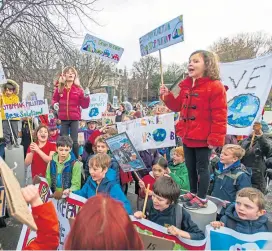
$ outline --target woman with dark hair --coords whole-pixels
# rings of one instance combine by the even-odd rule
[[[98,195],[90,198],[78,213],[72,225],[70,232],[67,237],[65,244],[65,250],[143,250],[144,247],[139,235],[121,203],[105,195]]]
[[[116,111],[116,122],[122,122],[126,114],[126,109],[124,104],[122,104],[124,103],[120,104],[119,110]]]

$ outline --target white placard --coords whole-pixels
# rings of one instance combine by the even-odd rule
[[[31,83],[23,82],[23,87],[22,100],[26,101],[39,100],[43,100],[44,98],[44,86],[42,85],[35,84]]]

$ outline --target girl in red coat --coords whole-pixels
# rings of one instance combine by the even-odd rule
[[[59,80],[56,84],[59,87],[55,89],[52,101],[52,106],[53,104],[55,110],[58,110],[58,116],[61,121],[61,128],[60,135],[69,135],[69,128],[70,130],[70,135],[73,140],[73,151],[76,157],[78,158],[79,147],[78,142],[78,134],[79,122],[81,119],[81,108],[88,108],[90,103],[89,90],[86,90],[85,95],[83,90],[80,85],[77,72],[73,67],[66,67],[63,71],[63,73]]]
[[[179,121],[176,126],[176,134],[181,137],[184,144],[185,161],[188,169],[190,184],[190,193],[185,194],[181,199],[184,203],[184,206],[189,209],[197,209],[207,207],[207,202],[206,195],[208,190],[210,177],[208,166],[212,148],[223,146],[226,134],[227,122],[227,107],[226,92],[224,87],[220,80],[218,63],[214,54],[207,51],[196,51],[190,56],[188,68],[189,76],[180,83],[180,93],[176,98],[163,84],[160,91],[163,100],[168,108],[176,112],[180,112],[180,116]]]

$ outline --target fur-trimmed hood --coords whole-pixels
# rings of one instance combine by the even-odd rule
[[[6,83],[2,86],[2,90],[3,94],[5,89],[7,85],[7,84],[11,84],[15,89],[14,94],[19,95],[19,84],[17,84],[14,80],[8,79],[7,78],[7,83]]]

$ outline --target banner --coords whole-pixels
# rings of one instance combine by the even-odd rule
[[[83,205],[86,201],[86,199],[80,196],[71,193],[67,199],[56,200],[49,197],[50,191],[47,183],[45,179],[41,178],[42,181],[39,185],[40,195],[43,201],[43,202],[52,201],[54,204],[57,214],[59,222],[60,234],[60,242],[58,250],[63,250],[64,242],[70,230],[69,218],[75,217],[78,212]],[[17,247],[17,250],[21,250],[25,248],[36,236],[36,232],[32,231],[25,225],[24,225],[21,232]]]
[[[24,101],[19,103],[3,105],[3,107],[6,119],[22,118],[27,117],[33,117],[46,114],[49,114],[47,99],[43,99],[45,100],[28,101]]]
[[[228,104],[228,122],[227,133],[231,135],[249,135],[252,131],[253,123],[260,118],[263,109],[270,91],[272,83],[272,55],[252,59],[227,63],[221,63],[220,68],[222,81],[224,85],[228,86],[227,96]]]
[[[40,85],[31,83],[23,82],[23,87],[22,100],[27,101],[39,100],[43,100],[44,98],[44,85]]]
[[[7,82],[4,72],[3,67],[1,61],[0,64],[0,85],[5,84]]]
[[[131,219],[134,224],[135,225],[138,232],[143,234],[164,238],[175,242],[175,245],[173,250],[205,250],[206,240],[206,239],[198,241],[181,238],[172,235],[168,235],[167,228],[145,219],[137,220],[134,216],[130,216]]]
[[[184,41],[183,19],[182,15],[166,23],[155,29],[143,36],[139,39],[140,44],[141,56],[144,56],[154,52],[170,46],[177,43]]]
[[[139,154],[134,147],[127,134],[125,132],[123,133],[122,133],[106,139],[106,142],[112,154],[124,172],[137,171],[146,168]]]
[[[150,149],[154,149],[167,147],[171,147],[176,145],[175,137],[174,116],[174,112],[166,114],[155,116],[146,117],[128,121],[122,122],[117,124],[118,133],[126,132],[135,147],[137,151],[142,151]]]
[[[106,111],[107,107],[108,98],[108,94],[106,93],[96,93],[98,94],[94,94],[90,95],[90,103],[89,108],[85,109],[82,109],[82,115],[81,115],[83,120],[93,120],[100,119],[102,118],[102,114]]]
[[[102,114],[102,126],[115,124],[116,116],[115,112],[106,112]]]
[[[206,235],[207,239],[206,250],[229,250],[234,251],[238,250],[249,251],[256,250],[254,251],[261,250],[272,250],[272,233],[267,232],[267,233],[261,232],[263,233],[251,234],[242,234],[228,228],[222,227],[219,229],[215,230],[210,226],[206,226]]]
[[[123,53],[124,49],[111,43],[96,37],[89,34],[86,34],[81,50],[82,52],[87,53],[100,58],[106,61],[117,63],[119,62]]]

